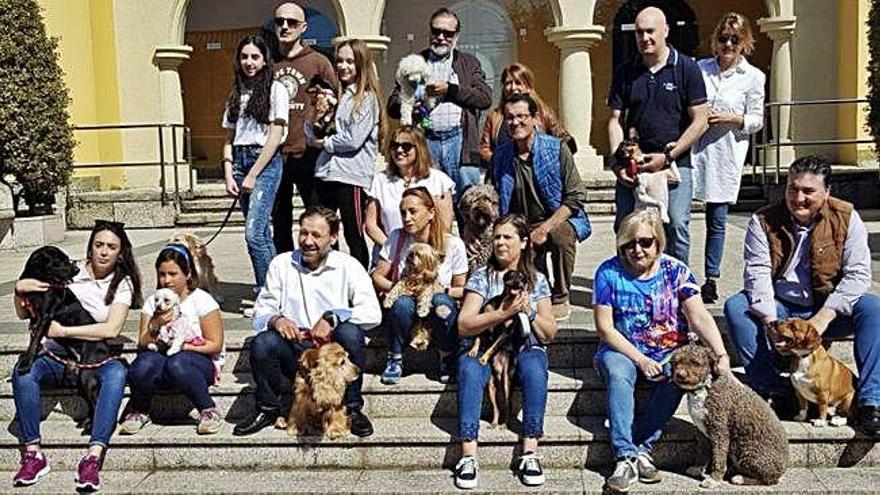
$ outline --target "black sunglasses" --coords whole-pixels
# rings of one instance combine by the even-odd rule
[[[392,150],[402,149],[405,153],[409,153],[411,151],[415,148],[414,144],[409,142],[405,142],[391,141],[389,144],[389,148]]]
[[[648,249],[652,247],[655,243],[655,238],[652,237],[648,238],[642,238],[634,239],[626,243],[621,246],[623,250],[628,251],[633,250],[637,244],[644,249]]]
[[[117,230],[123,230],[126,223],[121,222],[99,219],[94,219],[94,229],[105,228],[109,228]]]
[[[441,35],[448,39],[453,37],[459,32],[457,31],[445,30],[440,28],[432,27],[430,29],[432,37],[437,37]]]
[[[274,17],[274,23],[279,27],[284,27],[285,23],[290,27],[294,29],[298,28],[298,27],[304,23],[304,21],[294,18],[278,17]]]
[[[732,35],[720,34],[716,39],[719,44],[723,45],[730,41],[731,44],[735,45],[739,45],[740,41],[739,37],[736,34]]]

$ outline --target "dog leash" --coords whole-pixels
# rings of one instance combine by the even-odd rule
[[[97,363],[80,363],[76,361],[64,358],[56,354],[48,347],[44,345],[42,350],[53,359],[70,368],[85,369],[96,369],[111,361],[120,359],[120,356],[111,356]]]
[[[217,237],[227,224],[235,207],[239,197],[234,197],[230,205],[227,210],[225,217],[217,231],[213,235],[203,246],[206,247]]]

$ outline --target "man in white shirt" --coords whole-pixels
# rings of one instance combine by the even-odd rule
[[[249,435],[275,423],[279,416],[287,417],[292,401],[292,385],[300,353],[313,346],[315,342],[335,341],[348,352],[350,360],[363,371],[366,364],[364,330],[378,325],[381,320],[381,310],[368,274],[356,259],[332,248],[338,237],[340,220],[336,213],[321,206],[312,206],[300,216],[299,249],[276,256],[270,264],[265,284],[254,306],[254,325],[257,335],[250,344],[250,362],[256,387],[255,392],[256,411],[234,428],[233,435]],[[361,396],[362,374],[347,387],[343,400],[351,421],[351,433],[361,438],[373,434],[373,426],[362,411],[364,402]]]

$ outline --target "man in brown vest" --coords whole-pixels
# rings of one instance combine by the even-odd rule
[[[765,334],[766,326],[778,319],[797,317],[809,320],[824,337],[835,338],[854,334],[856,361],[859,373],[857,396],[857,415],[859,426],[869,435],[880,435],[880,297],[869,292],[872,283],[871,262],[867,231],[859,215],[850,203],[831,197],[829,183],[832,170],[828,161],[815,155],[798,159],[791,166],[786,185],[784,202],[762,208],[754,214],[746,232],[745,245],[744,291],[727,299],[724,310],[730,338],[744,365],[749,384],[764,397],[773,399],[778,407],[782,402],[792,401],[790,380],[782,378],[773,366],[771,350]]]

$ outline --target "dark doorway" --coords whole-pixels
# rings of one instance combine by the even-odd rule
[[[697,54],[700,39],[695,14],[689,5],[683,0],[629,0],[620,7],[614,18],[613,39],[613,57],[614,67],[618,67],[622,63],[637,56],[638,52],[634,31],[634,24],[636,16],[642,9],[653,6],[661,9],[665,15],[670,28],[667,43],[686,55],[693,57]]]

